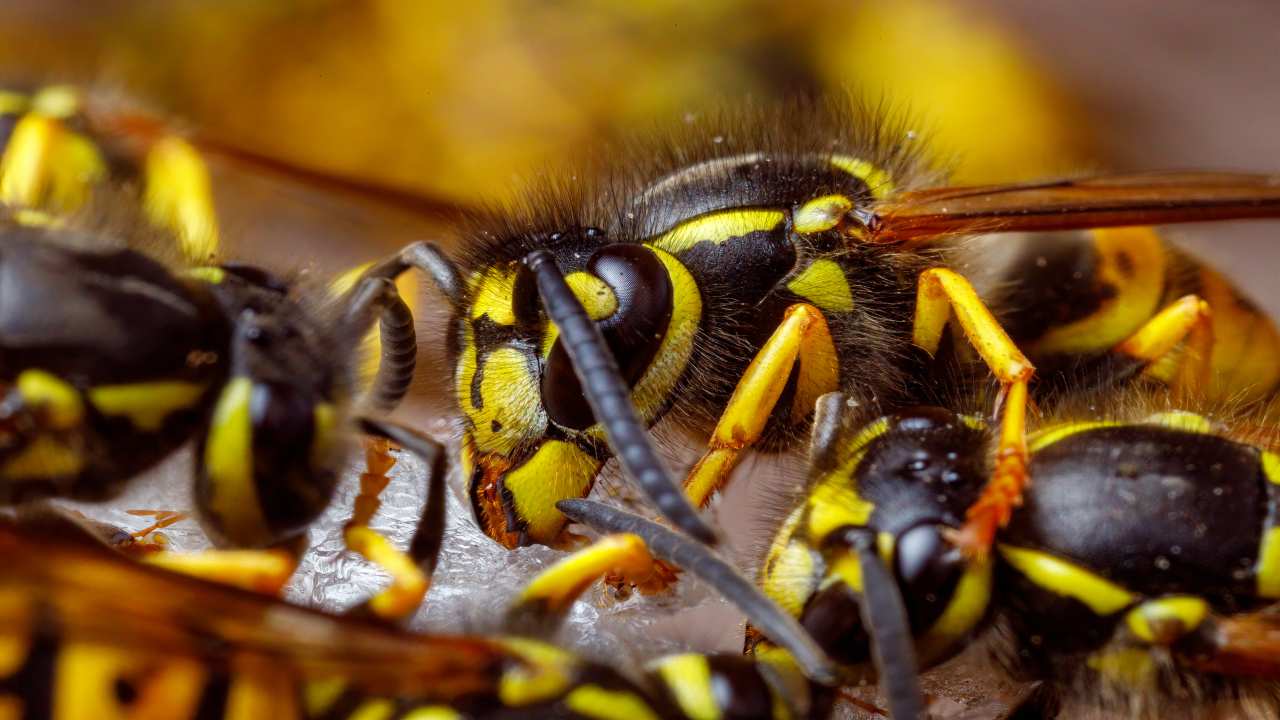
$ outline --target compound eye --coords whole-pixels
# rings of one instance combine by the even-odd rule
[[[671,318],[673,303],[673,288],[665,267],[652,251],[640,245],[614,244],[599,249],[587,263],[586,271],[603,281],[613,293],[617,306],[612,314],[598,320],[599,328],[629,386],[633,387],[643,376],[662,344]],[[550,419],[562,427],[580,430],[590,427],[595,421],[567,353],[558,339],[548,356],[542,380],[543,401]]]
[[[895,570],[905,598],[930,604],[946,600],[946,596],[964,570],[964,561],[960,552],[943,537],[941,526],[929,523],[917,525],[900,534],[895,543]]]

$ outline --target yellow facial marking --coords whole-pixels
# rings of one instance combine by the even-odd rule
[[[883,199],[893,194],[896,188],[888,173],[867,161],[849,156],[841,155],[833,155],[830,161],[833,166],[863,181],[868,187],[874,199]]]
[[[542,405],[540,384],[533,373],[526,355],[515,348],[501,347],[488,353],[484,359],[479,399],[472,396],[474,374],[479,371],[474,365],[475,346],[469,342],[459,369],[459,382],[457,386],[463,409],[471,423],[473,438],[479,451],[507,456],[514,452],[519,444],[540,436],[545,432],[547,421]]]
[[[705,655],[689,653],[664,657],[656,661],[653,665],[662,681],[672,694],[684,715],[693,720],[716,720],[722,715],[711,686],[711,670]]]
[[[1170,596],[1144,602],[1126,614],[1126,624],[1136,637],[1148,643],[1162,645],[1170,645],[1184,635],[1196,629],[1209,613],[1208,603],[1202,598],[1191,596]]]
[[[821,232],[834,228],[853,207],[854,203],[851,199],[842,195],[827,195],[807,202],[793,213],[793,229],[799,234],[809,234]]]
[[[658,716],[642,699],[631,692],[620,690],[610,690],[594,685],[583,685],[572,690],[564,699],[564,705],[573,712],[579,715],[597,720],[658,720]]]
[[[209,505],[225,526],[228,535],[237,538],[264,537],[268,535],[265,522],[260,509],[253,473],[252,428],[250,410],[252,383],[248,378],[233,378],[224,386],[213,413],[203,459],[204,469],[209,479],[210,491]]]
[[[558,536],[567,520],[554,506],[561,499],[583,497],[589,489],[602,463],[573,444],[556,440],[546,440],[529,460],[509,473],[504,480],[504,485],[511,494],[514,507],[518,516],[527,523],[526,530],[535,542],[550,543]]]
[[[861,527],[867,524],[874,510],[874,504],[864,499],[845,477],[830,475],[823,479],[815,486],[808,499],[808,537],[815,545],[820,545],[829,534],[841,527],[850,525]]]
[[[602,280],[596,276],[586,272],[578,271],[565,276],[566,282],[587,311],[589,317],[595,322],[611,316],[617,312],[618,304],[617,297],[609,286]]]
[[[45,435],[38,435],[23,450],[8,460],[0,470],[0,477],[11,480],[33,480],[71,477],[80,473],[86,465],[85,458],[79,449]]]
[[[137,429],[148,432],[157,432],[163,427],[165,419],[174,412],[195,407],[205,392],[205,385],[180,381],[157,381],[122,385],[100,386],[92,388],[87,393],[90,402],[102,415],[126,417]]]
[[[1267,598],[1280,598],[1280,527],[1271,527],[1264,533],[1255,570],[1259,596]]]
[[[724,243],[751,233],[772,231],[785,221],[785,214],[779,210],[741,209],[718,212],[694,218],[678,225],[657,238],[648,244],[673,254],[678,254],[690,249],[700,242]]]
[[[501,639],[501,644],[509,651],[521,657],[525,662],[506,671],[499,680],[498,695],[500,702],[509,707],[520,707],[550,700],[562,695],[569,687],[569,679],[576,660],[567,652],[546,644],[522,638],[509,637]]]
[[[969,564],[955,587],[950,601],[942,614],[917,642],[922,663],[927,664],[940,660],[945,653],[971,632],[984,615],[990,601],[993,564],[989,561]]]
[[[491,267],[473,279],[473,299],[470,311],[470,319],[477,319],[485,315],[498,326],[515,326],[515,318],[513,304],[514,286],[517,275],[516,270]]]
[[[846,277],[838,264],[830,259],[820,259],[813,262],[798,275],[787,283],[788,289],[827,312],[849,312],[853,310],[854,303],[850,286]]]
[[[1001,544],[997,550],[1011,566],[1036,585],[1055,594],[1075,599],[1086,605],[1096,614],[1104,616],[1116,613],[1139,600],[1139,596],[1081,567],[1043,552]]]
[[[185,257],[196,262],[206,262],[217,254],[219,239],[217,221],[208,171],[203,160],[194,147],[181,138],[170,136],[157,141],[148,151],[145,163],[145,183],[143,203],[148,219],[157,226],[174,232]]]
[[[1114,683],[1131,688],[1146,688],[1154,681],[1156,667],[1150,653],[1146,650],[1138,648],[1119,648],[1110,650],[1103,650],[1086,658],[1086,665]]]
[[[766,595],[791,615],[798,617],[808,599],[816,590],[820,578],[817,571],[819,559],[812,548],[795,537],[795,531],[804,512],[804,507],[798,507],[789,516],[773,540],[761,573],[761,586]]]
[[[1154,229],[1147,227],[1089,230],[1097,257],[1096,276],[1099,282],[1115,289],[1115,295],[1103,301],[1099,309],[1089,316],[1052,329],[1033,344],[1030,350],[1035,354],[1089,353],[1105,350],[1124,340],[1157,312],[1164,291],[1166,269],[1168,262],[1163,244]]]
[[[80,393],[75,387],[53,374],[40,370],[31,369],[23,371],[18,375],[15,384],[25,403],[42,416],[50,428],[60,430],[72,429],[83,422],[84,408]]]
[[[685,369],[692,354],[702,315],[703,303],[697,283],[683,264],[670,254],[660,249],[651,248],[662,263],[668,274],[672,287],[672,315],[662,342],[650,365],[632,390],[632,399],[641,418],[647,422],[653,421],[659,410],[667,400]]]

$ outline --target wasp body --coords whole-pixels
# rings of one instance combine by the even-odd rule
[[[1196,196],[1230,191],[1231,176],[1140,176],[1091,186],[1089,181],[994,188],[927,189],[935,174],[921,161],[915,136],[904,127],[833,105],[802,105],[792,114],[762,109],[743,118],[700,119],[673,145],[610,158],[603,180],[546,197],[535,192],[530,218],[506,210],[471,227],[459,269],[439,277],[453,305],[454,392],[464,417],[464,453],[471,499],[482,529],[505,545],[560,542],[564,523],[553,502],[588,493],[609,452],[555,330],[540,314],[532,281],[519,260],[537,247],[551,251],[612,350],[640,417],[650,427],[667,416],[699,429],[714,425],[705,455],[685,479],[694,504],[705,504],[727,480],[741,454],[752,447],[790,448],[807,428],[815,398],[836,388],[869,413],[970,394],[974,387],[941,340],[952,318],[1009,397],[1002,414],[1004,463],[993,470],[992,487],[1016,489],[1026,482],[1020,429],[1033,363],[1046,362],[1046,376],[1058,384],[1119,384],[1142,372],[1175,386],[1257,401],[1270,397],[1280,376],[1280,339],[1273,325],[1219,277],[1165,246],[1153,231],[1141,227],[1037,237],[1003,272],[991,272],[980,248],[955,240],[956,235],[1192,220]],[[1259,178],[1244,181],[1237,216],[1274,214],[1274,188]],[[990,534],[1008,507],[991,493],[975,516],[976,537]],[[982,294],[960,272],[975,269],[993,277]]]
[[[966,558],[952,541],[984,480],[990,443],[983,420],[936,408],[916,408],[863,425],[840,429],[831,416],[818,419],[829,435],[815,438],[815,481],[776,537],[760,574],[765,592],[795,615],[832,656],[850,668],[869,668],[871,642],[859,608],[864,591],[862,565],[849,549],[861,537],[873,544],[901,592],[920,664],[930,666],[950,657],[972,638],[987,638],[998,662],[1015,677],[1048,681],[1042,711],[1086,688],[1086,701],[1162,717],[1186,705],[1233,697],[1259,680],[1280,680],[1273,638],[1274,613],[1267,610],[1277,599],[1276,464],[1273,453],[1215,427],[1204,416],[1164,411],[1138,421],[1099,420],[1047,425],[1032,435],[1030,472],[1036,479],[988,558]],[[749,631],[748,650],[760,643]]]

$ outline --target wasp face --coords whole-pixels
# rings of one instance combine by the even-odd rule
[[[765,586],[776,597],[804,595],[797,599],[802,623],[834,658],[850,666],[869,669],[875,628],[867,625],[864,607],[870,574],[855,549],[861,544],[871,545],[890,578],[902,600],[921,665],[937,663],[953,652],[985,614],[991,583],[990,563],[967,560],[949,539],[950,532],[963,524],[965,510],[987,479],[985,433],[978,421],[937,408],[914,408],[872,423],[847,443],[847,456],[838,466],[818,480],[806,506],[799,511],[775,544],[765,569]],[[802,565],[809,568],[808,579],[800,582],[793,579]]]
[[[235,315],[231,355],[231,377],[223,387],[215,404],[209,432],[201,441],[197,495],[207,526],[217,536],[237,546],[262,546],[283,540],[308,526],[327,507],[337,478],[333,470],[336,380],[332,364],[321,359],[332,357],[333,348],[326,347],[321,331],[287,294],[287,287],[271,276],[235,267],[217,286],[219,298]]]
[[[542,312],[532,274],[518,262],[487,268],[471,279],[466,315],[460,322],[460,352],[454,384],[466,419],[464,459],[470,478],[469,490],[477,515],[485,532],[509,547],[533,542],[554,543],[566,521],[553,505],[559,499],[585,496],[602,464],[603,438],[557,330]],[[632,390],[632,399],[645,420],[652,421],[669,398],[691,352],[701,310],[696,287],[681,264],[665,252],[639,244],[607,243],[601,231],[589,229],[573,234],[555,234],[543,242],[555,251],[568,283],[599,328]]]

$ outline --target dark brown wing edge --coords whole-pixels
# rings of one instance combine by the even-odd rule
[[[1273,605],[1257,611],[1238,615],[1212,617],[1205,622],[1193,637],[1195,641],[1187,648],[1179,648],[1176,657],[1178,665],[1201,672],[1241,677],[1255,677],[1280,681],[1280,606]]]
[[[872,240],[882,242],[920,241],[963,234],[1027,231],[1042,231],[1280,217],[1280,175],[1191,172],[1105,176],[1043,183],[939,188],[904,192],[877,205],[868,222]]]

